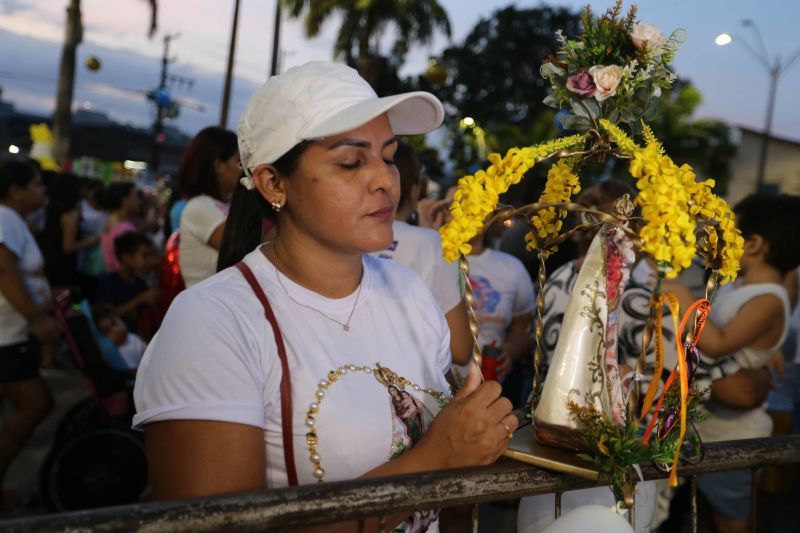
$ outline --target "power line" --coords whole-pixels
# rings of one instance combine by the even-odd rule
[[[190,45],[194,48],[197,48],[204,53],[208,55],[213,56],[218,59],[224,64],[226,58],[224,54],[212,44],[200,40],[194,37],[188,37],[188,40],[193,41]],[[267,70],[267,66],[262,64],[255,63],[251,61],[242,59],[235,59],[235,66],[244,66],[265,71]],[[184,62],[184,64],[190,64],[188,63]]]

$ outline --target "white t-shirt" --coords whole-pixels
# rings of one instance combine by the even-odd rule
[[[772,294],[781,300],[784,310],[783,330],[780,339],[773,347],[765,349],[745,347],[723,358],[735,360],[742,368],[758,368],[764,366],[775,351],[779,350],[788,332],[790,315],[788,296],[784,286],[772,283],[756,283],[725,291],[717,297],[712,306],[710,317],[715,324],[722,326],[731,320],[745,303],[758,296]],[[736,439],[757,438],[770,436],[773,426],[771,417],[766,412],[767,404],[751,409],[732,408],[718,402],[712,398],[702,406],[713,416],[698,425],[698,430],[705,441],[712,442]]]
[[[449,263],[443,259],[441,239],[439,233],[431,229],[413,226],[401,221],[395,220],[393,224],[393,242],[387,250],[370,254],[382,258],[393,259],[415,270],[433,293],[440,307],[445,314],[461,302],[462,298],[459,280],[460,273],[458,263]]]
[[[529,275],[520,260],[509,254],[486,248],[480,255],[471,255],[467,257],[469,265],[469,278],[475,297],[474,309],[479,325],[478,341],[483,350],[501,347],[506,337],[506,331],[512,320],[516,316],[532,313],[535,307],[535,298],[533,286]]]
[[[80,204],[81,214],[81,221],[80,228],[83,236],[97,236],[101,235],[110,215],[105,211],[95,209],[87,200],[83,199]]]
[[[305,436],[309,429],[305,424],[307,408],[317,399],[318,384],[345,364],[375,368],[378,363],[410,381],[401,400],[392,402],[393,392],[370,372],[350,369],[325,390],[314,425],[326,481],[353,479],[375,468],[416,442],[440,408],[439,400],[413,385],[445,393],[450,389],[443,376],[450,366],[449,335],[447,324],[430,291],[413,271],[395,262],[365,256],[361,291],[340,299],[327,299],[281,276],[279,285],[277,271],[258,249],[245,258],[272,305],[284,339],[291,376],[295,460],[300,484],[315,482]],[[268,487],[287,486],[282,440],[280,389],[281,368],[273,333],[261,305],[241,273],[232,266],[179,295],[172,304],[159,331],[146,350],[138,372],[134,394],[137,413],[133,420],[135,427],[162,420],[193,419],[225,421],[255,426],[264,429]],[[321,312],[344,323],[354,308],[348,332]]]
[[[147,345],[139,336],[134,333],[129,332],[124,343],[120,346],[117,347],[120,355],[129,369],[133,370],[137,369],[139,365]]]
[[[43,258],[33,236],[24,220],[17,211],[4,205],[0,205],[0,244],[4,245],[18,257],[18,268],[29,294],[37,305],[43,309],[49,307],[51,295],[49,285],[44,274],[44,265]],[[0,347],[24,342],[28,339],[29,329],[27,321],[19,312],[14,309],[0,292]]]
[[[181,215],[180,226],[179,266],[187,288],[215,274],[218,255],[218,251],[207,244],[212,234],[227,218],[229,205],[206,195],[200,195],[189,200]]]

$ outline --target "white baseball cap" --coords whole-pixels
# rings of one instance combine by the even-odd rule
[[[441,126],[444,116],[442,104],[433,94],[419,91],[379,98],[369,84],[353,69],[343,64],[321,61],[314,61],[288,70],[283,74],[272,77],[252,96],[238,125],[238,140],[242,168],[248,173],[261,164],[274,162],[302,141],[319,139],[354,129],[387,112],[393,132],[398,135],[408,135],[428,133]]]

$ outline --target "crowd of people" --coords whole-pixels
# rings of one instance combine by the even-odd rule
[[[316,61],[271,78],[251,99],[236,133],[212,126],[199,132],[187,146],[169,199],[127,182],[104,183],[63,173],[42,173],[32,161],[13,157],[0,161],[0,396],[11,408],[0,435],[0,479],[53,402],[38,369],[59,365],[60,333],[51,313],[64,295],[85,304],[110,365],[135,377],[133,426],[144,431],[153,499],[178,498],[492,463],[504,453],[519,421],[511,410],[529,398],[536,294],[524,257],[501,251],[506,224],[497,224],[471,242],[469,283],[474,291],[485,382],[471,363],[473,344],[460,269],[442,258],[438,229],[447,219],[447,193],[431,198],[423,164],[400,136],[426,133],[439,127],[445,112],[435,96],[420,92],[380,98],[353,69]],[[796,197],[755,195],[736,205],[737,218],[746,241],[739,283],[722,294],[699,345],[705,356],[697,378],[711,390],[704,407],[716,417],[699,429],[706,441],[770,435],[774,426],[767,412],[771,369],[780,369],[789,411],[797,405],[796,334],[797,268],[800,263]],[[622,298],[619,337],[620,362],[636,367],[655,268],[644,256],[637,262]],[[719,531],[747,531],[749,471],[705,475],[699,482]],[[578,255],[553,271],[544,290],[544,366],[551,355],[571,290],[592,234],[577,235]],[[603,181],[590,188],[579,201],[588,207],[608,212],[617,197],[636,192],[623,183]],[[441,520],[437,511],[384,517],[405,531],[426,531]],[[668,287],[688,305],[704,284],[701,266]],[[664,315],[667,369],[676,363],[670,318]],[[342,525],[343,530],[379,527],[376,523]],[[464,379],[452,400],[451,384]],[[659,379],[649,367],[643,379]]]

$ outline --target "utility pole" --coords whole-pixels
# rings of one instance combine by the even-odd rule
[[[755,36],[758,48],[750,44],[747,39],[737,37],[736,41],[744,45],[747,51],[757,59],[769,74],[769,88],[764,130],[762,134],[756,178],[756,192],[762,192],[765,188],[765,176],[768,160],[768,151],[771,135],[777,88],[781,75],[789,69],[800,57],[800,48],[796,49],[788,58],[782,60],[780,55],[775,57],[774,62],[770,60],[768,52],[760,31],[756,23],[750,19],[741,20],[741,26],[750,28]],[[716,45],[725,46],[735,41],[731,34],[723,33],[716,37]]]
[[[235,0],[233,20],[229,48],[226,75],[224,87],[220,118],[220,127],[227,128],[228,116],[232,85],[232,77],[234,62],[235,50],[238,24],[238,20],[240,0]]]
[[[770,86],[768,96],[765,124],[759,154],[757,178],[756,179],[756,192],[762,192],[765,187],[765,174],[767,163],[768,147],[770,142],[777,87],[781,71],[781,66],[779,60],[776,60],[775,64],[770,70]]]
[[[169,95],[167,91],[168,67],[170,62],[169,51],[170,40],[178,37],[178,34],[164,35],[164,50],[162,58],[162,65],[159,85],[154,93],[153,98],[156,105],[156,117],[153,128],[153,151],[151,160],[153,172],[157,174],[160,164],[160,143],[164,141],[163,122],[166,110],[169,106]]]
[[[75,76],[77,48],[82,41],[83,31],[81,16],[81,0],[70,0],[67,12],[64,43],[62,49],[56,98],[56,105],[53,117],[53,146],[52,150],[54,158],[60,163],[69,155],[70,129]]]
[[[270,76],[274,76],[278,74],[278,65],[280,42],[281,7],[281,0],[276,0],[276,6],[274,28],[273,36],[272,59]]]

